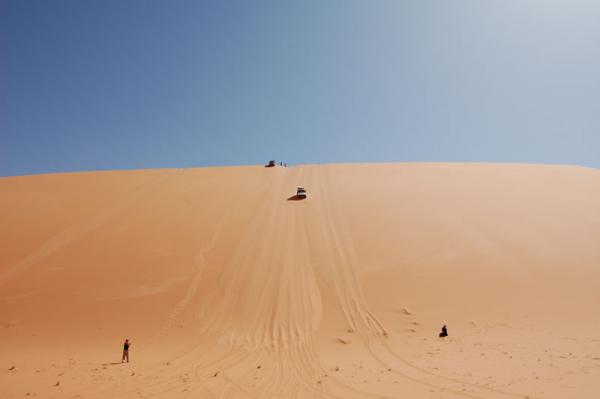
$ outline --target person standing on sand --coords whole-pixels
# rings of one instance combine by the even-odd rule
[[[127,340],[126,338],[123,346],[123,349],[122,364],[125,360],[126,359],[128,363],[129,361],[129,348],[131,344],[128,339]]]

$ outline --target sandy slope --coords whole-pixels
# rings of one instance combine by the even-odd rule
[[[378,164],[282,167],[250,167],[133,171],[48,175],[0,179],[0,397],[91,398],[597,398],[600,391],[600,171],[578,167],[476,164]],[[132,341],[132,363],[120,365],[121,342],[127,337]],[[311,197],[303,201],[289,200],[298,184],[306,187]],[[436,336],[442,324],[448,324],[450,337],[442,340]]]

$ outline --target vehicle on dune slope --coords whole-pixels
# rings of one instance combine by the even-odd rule
[[[303,199],[307,198],[307,193],[304,187],[298,187],[296,196],[301,199]]]

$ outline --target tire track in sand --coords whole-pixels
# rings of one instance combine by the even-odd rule
[[[191,279],[185,294],[183,298],[172,308],[166,323],[155,335],[150,341],[154,343],[165,335],[169,329],[171,329],[180,314],[188,305],[196,295],[198,287],[202,274],[206,267],[206,256],[214,246],[218,238],[222,224],[220,221],[216,227],[209,242],[200,248],[194,257],[193,263],[195,266],[195,271]]]
[[[542,399],[530,394],[524,394],[511,392],[491,387],[473,383],[455,378],[441,375],[420,367],[402,357],[390,347],[389,343],[384,340],[378,340],[377,343],[382,346],[384,352],[392,356],[395,360],[399,361],[410,369],[411,369],[420,374],[440,380],[470,388],[479,391],[478,395],[486,395],[483,397],[488,398],[492,397],[495,398],[500,398],[513,397],[527,399]],[[369,347],[372,352],[374,357],[377,356],[369,343]],[[381,358],[377,358],[382,364],[387,365]]]
[[[188,292],[174,310],[175,315],[181,312],[177,309],[190,305],[188,299],[201,281],[204,292],[201,312],[202,334],[220,337],[219,341],[232,346],[231,362],[218,361],[219,372],[217,377],[197,381],[200,385],[194,391],[199,393],[208,390],[216,397],[278,397],[284,394],[296,398],[336,397],[324,393],[323,383],[319,384],[320,367],[316,361],[310,338],[317,327],[321,316],[320,294],[308,255],[305,229],[299,229],[297,214],[299,202],[286,201],[295,185],[302,179],[303,168],[277,169],[270,178],[272,182],[265,190],[249,222],[242,226],[244,231],[236,234],[240,240],[228,259],[221,265],[205,265],[189,286]],[[253,358],[260,362],[262,372],[256,376],[250,371],[241,369],[240,363],[249,364]],[[165,380],[164,389],[169,389],[169,383]],[[240,225],[230,226],[239,229]]]
[[[464,381],[440,375],[418,367],[404,359],[391,349],[387,341],[387,333],[381,324],[370,312],[361,289],[356,266],[358,261],[353,251],[354,247],[348,230],[343,222],[343,215],[337,214],[329,193],[332,181],[325,170],[320,170],[317,177],[323,200],[323,205],[320,209],[320,214],[326,225],[324,229],[330,236],[331,246],[334,250],[334,262],[339,262],[337,267],[332,276],[342,282],[335,285],[349,322],[373,358],[383,366],[390,369],[396,374],[410,381],[451,394],[476,399],[504,397],[513,397],[539,399],[531,395],[517,394]],[[377,353],[372,343],[373,339],[380,344],[383,355],[390,355],[402,364],[386,362],[382,359],[382,355]],[[361,320],[365,329],[356,328],[356,319]],[[466,392],[467,388],[476,392]],[[349,277],[343,274],[350,273]]]
[[[358,261],[353,249],[354,245],[348,233],[348,229],[343,227],[343,216],[337,215],[331,201],[330,188],[331,183],[325,174],[324,168],[318,168],[315,179],[318,183],[320,197],[317,203],[317,209],[322,222],[320,226],[324,240],[327,244],[329,272],[341,306],[350,328],[355,332],[363,331],[373,334],[386,336],[387,332],[381,323],[369,309],[359,279],[357,267]]]
[[[273,271],[278,277],[269,280],[275,296],[266,298],[261,304],[268,305],[261,314],[267,317],[267,342],[266,349],[269,354],[266,361],[269,368],[274,368],[273,376],[262,380],[253,390],[260,397],[277,397],[284,395],[295,398],[338,398],[325,392],[325,388],[319,378],[322,371],[312,348],[311,335],[316,329],[321,316],[320,294],[312,266],[308,258],[308,244],[306,236],[306,229],[300,216],[302,202],[287,202],[288,192],[303,181],[304,167],[294,168],[287,176],[282,185],[283,191],[277,194],[275,212],[271,215],[276,223],[270,226],[270,231],[265,233],[267,246],[275,241],[277,237],[282,238],[279,246],[269,250],[280,252],[270,259],[276,263]]]
[[[247,374],[229,377],[231,388],[224,397],[243,397],[254,396],[264,398],[276,397],[309,398],[339,398],[326,392],[326,383],[319,380],[322,371],[312,347],[311,336],[316,329],[321,316],[320,294],[315,275],[308,257],[308,244],[302,214],[305,203],[287,200],[295,186],[303,181],[304,167],[290,169],[269,196],[269,200],[258,214],[261,219],[258,244],[253,236],[255,255],[243,258],[241,262],[248,262],[242,268],[249,267],[262,281],[250,280],[247,285],[260,287],[257,297],[253,298],[252,321],[247,325],[248,331],[238,329],[235,333],[242,336],[230,336],[230,342],[246,345],[246,349],[252,351],[265,351],[266,356],[262,363],[262,370],[269,371],[256,381],[248,380]],[[242,252],[249,252],[242,244]]]

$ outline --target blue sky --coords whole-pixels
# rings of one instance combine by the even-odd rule
[[[600,4],[595,1],[514,0],[492,1],[182,1],[0,1],[0,176],[84,170],[253,164],[280,158],[291,164],[323,162],[440,161],[560,163],[600,167]]]

